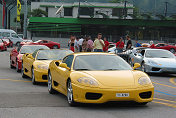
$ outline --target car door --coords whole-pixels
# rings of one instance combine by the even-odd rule
[[[60,73],[59,83],[61,84],[63,90],[66,91],[66,82],[67,80],[70,76],[70,70],[69,70],[65,68],[60,67],[60,71],[59,69]],[[70,56],[66,56],[63,60],[62,63],[66,63],[69,68],[71,69],[71,68],[73,61],[74,56],[72,55],[68,55]]]
[[[140,63],[140,65],[142,61],[145,53],[145,50],[140,50],[142,51],[137,52],[134,59],[134,63]]]

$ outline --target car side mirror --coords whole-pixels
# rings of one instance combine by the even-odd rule
[[[67,64],[66,63],[62,63],[58,65],[61,66],[59,67],[65,68],[69,70],[71,69],[67,66]]]
[[[133,67],[134,71],[137,67],[138,68],[142,66],[138,63],[135,63]]]
[[[26,56],[29,57],[27,58],[34,59],[34,57],[30,54]]]

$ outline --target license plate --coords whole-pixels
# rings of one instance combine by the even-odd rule
[[[116,93],[116,97],[129,97],[129,93]]]

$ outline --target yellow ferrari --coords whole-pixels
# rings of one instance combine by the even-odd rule
[[[36,84],[40,82],[48,82],[47,75],[48,77],[48,69],[49,65],[52,60],[61,60],[67,55],[73,53],[71,50],[59,49],[54,49],[50,50],[37,50],[32,54],[27,54],[23,55],[22,60],[22,72],[21,70],[22,76],[23,78],[27,76],[31,78],[33,84]]]
[[[114,54],[102,53],[97,53],[91,52],[93,53],[75,53],[68,55],[61,61],[57,61],[55,60],[50,63],[48,73],[48,91],[52,94],[57,91],[67,96],[68,103],[72,106],[78,103],[104,103],[110,101],[134,101],[138,104],[144,105],[153,100],[154,88],[148,75],[144,72],[135,70],[137,68],[141,66],[137,62],[132,69],[129,64],[120,57]]]

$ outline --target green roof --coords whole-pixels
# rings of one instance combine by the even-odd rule
[[[106,19],[98,18],[100,19],[90,18],[63,18],[47,17],[30,17],[29,21],[30,25],[32,23],[49,23],[54,24],[52,23],[57,24],[77,24],[82,25],[86,24],[95,25],[111,25],[115,26],[113,25],[120,26],[151,26],[158,27],[156,26],[161,27],[176,27],[176,20],[151,20],[131,19],[132,20],[128,19]]]

